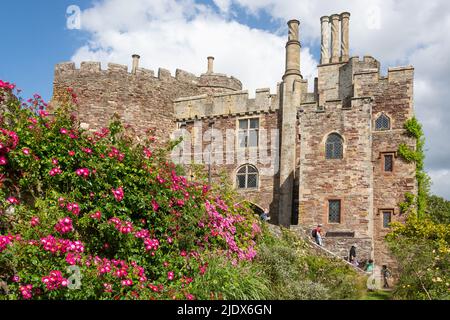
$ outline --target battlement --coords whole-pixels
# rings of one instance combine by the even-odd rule
[[[225,93],[221,93],[210,95],[206,94],[195,96],[181,98],[174,100],[174,105],[175,117],[178,121],[182,121],[206,118],[210,118],[224,116],[235,116],[274,112],[279,108],[277,101],[277,95],[271,94],[269,88],[256,89],[255,98],[250,100],[248,90]]]
[[[140,55],[132,55],[133,63],[130,72],[128,66],[114,63],[107,63],[107,69],[103,70],[100,62],[86,61],[80,63],[80,68],[76,68],[75,63],[71,62],[66,62],[55,65],[55,79],[59,81],[72,78],[79,79],[85,77],[89,77],[93,76],[106,78],[122,78],[127,75],[127,81],[132,81],[133,79],[146,80],[158,80],[162,82],[178,82],[191,84],[197,86],[201,93],[214,94],[221,93],[225,93],[242,90],[242,85],[241,81],[234,77],[219,73],[213,73],[213,57],[208,57],[208,71],[199,76],[181,69],[176,69],[174,77],[169,70],[160,67],[155,77],[155,71],[139,67]]]
[[[327,100],[323,105],[319,105],[318,102],[305,102],[300,105],[297,110],[297,114],[314,113],[327,115],[331,112],[342,111],[346,111],[357,112],[359,107],[364,104],[372,103],[373,98],[368,96],[363,97],[351,98],[350,103],[346,103],[343,99]]]
[[[110,75],[113,76],[117,75],[122,76],[126,75],[131,76],[135,76],[139,78],[158,79],[161,81],[178,81],[196,84],[199,82],[199,77],[189,72],[180,69],[176,69],[174,77],[169,70],[160,67],[156,77],[154,71],[146,68],[137,68],[133,74],[133,70],[129,71],[128,66],[114,63],[107,63],[107,69],[102,69],[101,62],[86,61],[80,63],[80,68],[76,68],[75,62],[68,62],[60,63],[55,66],[55,78],[85,76],[90,74],[94,74],[106,76]]]
[[[392,83],[399,84],[410,85],[410,88],[405,87],[405,90],[412,90],[412,86],[414,77],[414,68],[411,66],[401,66],[399,67],[388,68],[387,76],[381,76],[379,68],[373,69],[364,69],[354,73],[353,79],[354,85],[354,97],[358,97],[368,95],[368,92],[377,86],[385,87]],[[412,96],[412,91],[408,94]]]

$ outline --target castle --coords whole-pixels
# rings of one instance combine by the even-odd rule
[[[188,156],[188,162],[207,163],[212,179],[216,179],[221,171],[225,170],[233,181],[237,190],[257,211],[269,211],[272,223],[285,226],[298,225],[308,230],[321,223],[325,232],[324,246],[344,258],[353,244],[358,244],[358,258],[373,258],[378,265],[393,263],[383,240],[389,229],[389,222],[404,220],[399,207],[406,192],[416,193],[415,165],[406,162],[396,155],[401,142],[415,149],[415,140],[405,134],[404,123],[413,116],[413,83],[414,69],[410,67],[389,68],[386,76],[380,75],[380,63],[372,57],[349,57],[349,13],[321,17],[321,58],[313,92],[308,92],[308,81],[302,78],[300,57],[299,20],[288,21],[289,34],[286,49],[286,68],[275,94],[268,89],[259,89],[251,100],[238,79],[214,72],[214,58],[209,57],[207,72],[199,76],[177,69],[174,77],[166,69],[159,69],[158,73],[139,67],[139,56],[134,54],[131,73],[126,66],[109,63],[107,70],[102,70],[99,62],[82,62],[79,70],[74,63],[57,64],[55,71],[53,103],[59,103],[70,86],[77,93],[79,102],[78,115],[83,129],[93,130],[106,126],[115,112],[140,133],[154,127],[154,134],[163,141],[176,129],[188,134],[187,144],[179,159]],[[223,148],[225,139],[229,143]]]

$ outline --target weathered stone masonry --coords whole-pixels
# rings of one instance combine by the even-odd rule
[[[413,93],[414,71],[412,67],[390,68],[384,78],[380,73],[380,63],[370,55],[362,58],[350,56],[349,31],[350,13],[321,17],[321,57],[313,92],[308,92],[308,83],[301,75],[300,44],[300,23],[297,19],[288,22],[289,33],[286,48],[286,69],[275,94],[268,89],[258,89],[252,100],[238,79],[214,72],[214,57],[208,57],[208,69],[199,76],[178,69],[173,77],[166,69],[159,69],[158,73],[138,67],[140,56],[134,54],[131,72],[124,66],[109,63],[107,70],[102,70],[99,62],[84,62],[78,70],[73,63],[58,64],[55,70],[53,105],[61,101],[68,87],[73,88],[79,97],[78,113],[83,128],[94,129],[105,126],[115,112],[141,134],[152,128],[163,143],[175,129],[182,129],[190,134],[191,143],[196,141],[196,134],[212,130],[214,139],[204,138],[199,145],[188,145],[184,155],[207,168],[208,157],[222,160],[211,165],[212,179],[217,179],[221,171],[227,172],[241,196],[261,210],[269,210],[273,223],[285,226],[297,224],[309,230],[318,224],[323,224],[326,235],[324,241],[326,247],[343,257],[347,256],[350,246],[357,243],[359,259],[374,258],[377,265],[394,265],[383,240],[389,230],[386,226],[386,221],[404,221],[398,206],[406,192],[416,193],[415,167],[397,156],[398,145],[405,143],[414,148],[416,141],[406,136],[403,124],[413,116]],[[240,120],[257,121],[258,147],[238,147]],[[256,187],[238,188],[237,173],[247,164],[258,171]],[[267,156],[275,161],[260,162],[261,155]],[[339,141],[337,145],[329,145],[331,135]],[[209,149],[210,145],[218,142],[225,147]],[[336,207],[339,203],[339,216],[336,221]],[[225,143],[231,138],[231,146]]]

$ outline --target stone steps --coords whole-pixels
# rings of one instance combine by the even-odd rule
[[[319,250],[320,250],[327,255],[338,259],[342,261],[353,268],[353,269],[362,274],[367,275],[367,273],[363,270],[355,266],[340,256],[336,254],[322,246],[318,245],[315,241],[313,241],[311,236],[308,231],[306,231],[303,227],[299,226],[291,226],[290,229],[307,241],[314,247]]]

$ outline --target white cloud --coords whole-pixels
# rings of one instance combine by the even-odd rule
[[[444,0],[333,0],[212,0],[216,5],[201,4],[193,0],[102,0],[82,13],[82,28],[90,34],[90,42],[77,50],[73,57],[74,62],[90,60],[131,64],[131,55],[137,53],[141,55],[141,66],[153,69],[163,67],[173,71],[179,68],[199,74],[206,71],[206,56],[216,56],[215,71],[232,75],[240,79],[251,94],[256,88],[269,87],[274,91],[277,82],[281,81],[284,67],[286,34],[285,21],[295,17],[301,21],[302,59],[302,72],[309,80],[316,75],[317,62],[311,53],[320,43],[320,16],[349,11],[352,15],[350,21],[350,46],[352,55],[371,55],[380,60],[383,67],[412,64],[416,67],[415,107],[419,120],[423,123],[427,139],[427,168],[431,173],[450,169],[448,139],[450,135],[450,113],[446,104],[450,99],[450,33],[450,1]],[[276,30],[272,32],[251,28],[235,19],[244,12],[257,18],[262,11],[271,18]],[[444,195],[445,182],[435,174],[437,181],[433,190]]]
[[[141,54],[141,65],[151,69],[166,68],[174,72],[177,67],[197,74],[206,72],[206,56],[215,56],[215,71],[232,75],[240,79],[252,96],[256,88],[269,87],[275,92],[277,82],[281,80],[284,71],[285,45],[287,36],[281,36],[261,30],[255,29],[226,18],[207,7],[191,1],[169,1],[137,0],[129,1],[107,0],[82,13],[82,28],[91,33],[91,41],[77,50],[72,59],[77,63],[88,60],[101,61],[105,66],[108,61],[131,65],[131,54],[136,53]],[[305,77],[315,77],[317,63],[307,47],[302,53],[302,70]],[[224,11],[227,2],[219,1]]]
[[[232,0],[213,0],[213,1],[220,10],[225,13],[228,13],[231,5]]]
[[[431,189],[433,193],[439,196],[443,197],[447,199],[450,199],[450,170],[438,170],[436,171],[430,171],[429,174],[433,182]]]

